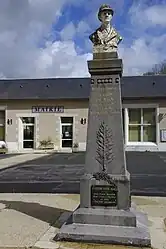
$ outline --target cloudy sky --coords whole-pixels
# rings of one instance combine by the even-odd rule
[[[5,0],[0,0],[0,78],[32,78],[55,77],[80,77],[89,76],[87,68],[87,60],[92,59],[92,45],[88,37],[100,24],[96,16],[99,7],[104,0]],[[123,58],[124,70],[124,75],[139,75],[151,68],[154,65],[166,59],[166,0],[110,0],[106,2],[112,6],[115,12],[113,20],[113,25],[124,38],[119,47],[119,57]]]

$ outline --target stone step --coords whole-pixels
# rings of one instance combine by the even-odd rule
[[[119,226],[136,227],[136,217],[134,213],[129,210],[130,211],[112,209],[108,208],[78,208],[73,214],[73,223],[89,224],[93,224],[108,225]]]
[[[122,227],[105,225],[87,224],[78,224],[72,223],[74,224],[69,224],[62,227],[59,233],[55,236],[54,240],[57,241],[64,241],[62,240],[69,241],[92,243],[117,244],[125,245],[138,246],[150,247],[151,243],[150,240],[150,236],[147,230],[147,229],[140,227]]]

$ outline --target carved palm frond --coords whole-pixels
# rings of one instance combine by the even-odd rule
[[[97,145],[97,152],[96,150],[97,154],[96,159],[99,163],[99,164],[103,166],[103,170],[101,171],[105,171],[104,164],[104,138],[105,140],[104,135],[104,123],[101,123],[101,124],[97,133],[96,141]]]
[[[99,163],[101,166],[102,171],[106,171],[106,165],[112,161],[114,157],[113,150],[112,132],[107,125],[103,121],[100,125],[96,135],[97,150],[96,151],[97,154],[96,159]]]

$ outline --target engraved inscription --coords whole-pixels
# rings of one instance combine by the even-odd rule
[[[115,183],[113,183],[109,185],[93,185],[91,188],[91,205],[94,206],[105,206],[116,207],[117,205],[117,191],[118,193],[117,187]]]
[[[108,87],[109,86],[105,84],[101,84],[99,85],[98,86],[98,90],[96,98],[96,103],[98,111],[101,115],[104,114],[104,115],[108,115],[108,110],[110,110],[110,98],[112,102],[113,101],[112,94],[112,93]]]
[[[102,78],[104,79],[99,79],[97,80],[97,84],[110,83],[112,83],[112,78]]]
[[[104,116],[112,115],[114,113],[120,112],[121,110],[120,94],[119,85],[117,84],[94,84],[94,89],[93,87],[94,92],[93,96],[93,100],[91,103],[91,104],[93,108],[93,114],[95,115],[99,115],[101,118],[101,115]],[[115,79],[112,81],[115,82]],[[94,82],[96,83],[96,81]],[[103,120],[103,117],[102,118]]]
[[[113,144],[112,137],[113,137],[111,129],[106,125],[104,121],[100,124],[99,130],[97,131],[96,138],[97,147],[96,154],[96,159],[99,163],[101,167],[101,171],[105,172],[106,170],[107,164],[111,162],[114,158],[113,149]]]

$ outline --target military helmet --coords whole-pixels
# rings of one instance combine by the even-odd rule
[[[106,10],[110,11],[113,17],[114,12],[112,8],[107,4],[105,4],[101,5],[101,7],[99,8],[98,15],[98,19],[101,21],[100,15],[101,17],[101,12],[105,11]]]

